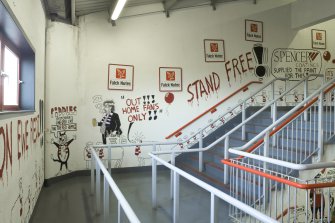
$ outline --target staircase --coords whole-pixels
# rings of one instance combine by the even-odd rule
[[[224,142],[220,142],[211,149],[204,152],[204,168],[202,172],[198,170],[199,157],[198,153],[185,153],[176,157],[176,166],[206,182],[215,187],[229,193],[229,185],[224,184],[224,167],[220,160],[224,159],[225,147]],[[241,128],[230,135],[229,143],[230,147],[237,147],[242,146],[250,140],[252,139],[273,122],[271,118],[271,111],[268,109],[252,120],[246,125],[246,140],[241,140],[242,132]],[[231,120],[228,125],[223,125],[212,134],[204,140],[204,147],[209,145],[224,134],[228,132],[241,123],[241,115],[238,115]],[[278,118],[288,112],[292,107],[281,107],[278,112]],[[252,107],[247,109],[247,117],[259,110],[261,107]],[[195,143],[190,149],[194,148],[198,148],[199,144]],[[235,158],[236,156],[232,154],[231,158]]]
[[[240,113],[230,120],[229,124],[223,125],[203,139],[202,146],[212,148],[203,152],[203,170],[199,169],[199,153],[186,153],[179,155],[176,159],[176,166],[186,171],[215,187],[229,193],[234,197],[256,209],[271,214],[271,204],[279,191],[289,196],[285,185],[259,177],[253,176],[246,172],[234,175],[234,169],[230,168],[230,181],[225,180],[225,166],[221,164],[223,159],[227,159],[226,143],[225,139],[211,147],[212,143],[229,133],[229,148],[239,147],[253,154],[296,164],[310,164],[314,160],[320,160],[323,153],[323,144],[334,141],[335,128],[334,93],[335,85],[331,83],[319,93],[310,98],[296,107],[282,107],[276,111],[275,117],[277,121],[275,126],[269,128],[274,122],[273,107],[263,110],[259,107],[250,107],[246,109],[246,115],[250,116],[258,111],[258,116],[248,121],[243,129],[235,129],[244,119]],[[290,168],[245,157],[242,157],[230,152],[229,157],[233,162],[246,167],[294,181],[298,181],[299,171]],[[291,223],[289,211],[295,210],[293,221],[296,221],[296,215],[298,208],[296,200],[295,206],[286,208],[280,215],[275,207],[277,220],[286,216],[287,221]],[[326,219],[325,212],[319,216],[315,213],[307,214],[308,201],[305,206],[305,219],[320,219]],[[229,215],[239,222],[244,222],[246,217],[239,210]],[[200,144],[196,142],[189,149],[198,149]],[[242,131],[245,131],[245,138],[242,137]],[[276,191],[276,195],[274,195],[272,191]],[[330,219],[330,208],[328,214]],[[281,203],[283,209],[284,204]]]

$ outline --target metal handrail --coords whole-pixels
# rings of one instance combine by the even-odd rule
[[[278,176],[277,176],[267,173],[251,168],[247,167],[237,164],[233,163],[229,160],[222,160],[222,164],[223,163],[227,165],[256,175],[281,183],[297,188],[302,189],[315,189],[320,188],[335,187],[335,182],[318,183],[312,184],[306,184],[294,182],[291,181]]]
[[[292,87],[284,93],[268,103],[267,105],[263,107],[251,116],[228,132],[209,145],[203,148],[198,149],[186,150],[179,150],[159,151],[155,152],[155,154],[166,154],[175,153],[194,152],[202,152],[210,149],[219,143],[237,130],[239,129],[248,122],[255,117],[265,110],[287,94],[292,90],[308,79],[312,76],[323,77],[323,75],[315,74],[306,77],[300,81],[298,82]],[[303,103],[299,103],[299,105],[302,104],[307,103],[305,102]],[[283,120],[283,118],[281,118],[277,120]],[[247,144],[250,145],[250,140]],[[243,147],[244,148],[245,147],[246,143]],[[256,137],[260,135],[260,134],[256,136]],[[271,128],[266,128],[269,129]]]
[[[231,148],[228,151],[231,153],[245,157],[251,158],[257,160],[285,167],[295,170],[306,170],[319,169],[324,168],[335,167],[335,161],[331,162],[325,162],[309,164],[298,164],[280,160],[250,153],[249,152],[245,152]]]
[[[104,208],[104,214],[106,220],[109,213],[109,188],[114,192],[114,194],[118,201],[118,206],[120,207],[121,206],[125,214],[128,218],[131,223],[140,223],[140,221],[120,190],[113,179],[110,174],[107,170],[104,165],[99,158],[94,149],[91,149],[92,157],[91,173],[92,175],[94,166],[96,167],[96,173],[97,177],[96,184],[96,189],[98,192],[96,195],[97,203],[97,207],[100,207],[100,194],[100,169],[103,174],[104,178],[104,196],[104,204],[108,203],[107,204]],[[118,208],[118,222],[120,222],[120,208]],[[107,182],[109,186],[110,187],[105,187]],[[96,164],[95,166],[94,164],[93,166],[95,160]],[[94,191],[92,187],[91,189],[93,191]]]
[[[261,88],[255,92],[250,96],[242,101],[242,102],[238,104],[222,115],[221,115],[216,119],[212,121],[207,125],[199,130],[195,133],[193,134],[187,139],[179,143],[184,143],[198,134],[203,131],[210,126],[221,119],[221,118],[225,116],[235,109],[246,103],[246,101],[247,101],[266,88],[271,85],[276,81],[278,80],[282,81],[286,81],[289,79],[287,78],[276,78],[266,84]],[[217,107],[217,104],[210,109],[208,109],[208,111],[213,110],[213,107]],[[170,138],[172,134],[170,134],[166,139]],[[246,86],[243,87],[238,90],[246,88]],[[176,130],[175,132],[177,132]],[[174,133],[173,135],[175,135]]]
[[[216,104],[190,121],[166,137],[164,138],[167,139],[168,139],[172,137],[173,136],[177,136],[177,135],[180,131],[196,121],[197,120],[209,112],[211,112],[224,102],[232,97],[238,93],[242,91],[246,91],[244,90],[249,88],[247,87],[252,84],[257,83],[261,84],[263,82],[257,81],[252,81],[247,84],[243,86]]]
[[[315,97],[326,88],[327,88],[324,92],[324,93],[328,93],[329,91],[335,87],[335,78],[330,81],[322,86],[316,91],[304,100],[296,105],[296,106],[283,116],[266,128],[260,133],[247,143],[240,147],[232,147],[236,150],[244,150],[248,147],[255,143],[258,144],[261,142],[255,142],[258,140],[268,132],[271,131],[270,136],[279,131],[283,126],[279,128],[274,129],[275,127],[283,121],[288,119],[289,117],[292,121],[292,115],[294,119],[295,117],[303,112],[317,100],[318,99],[313,97]],[[270,130],[275,129],[272,131]]]
[[[191,175],[167,162],[151,153],[149,153],[153,160],[152,164],[153,168],[153,206],[155,207],[157,202],[156,201],[157,197],[156,196],[157,191],[155,181],[156,183],[157,165],[157,161],[168,168],[173,171],[174,175],[178,180],[175,180],[175,182],[179,182],[179,175],[182,176],[188,180],[209,192],[210,192],[211,196],[211,209],[210,214],[211,212],[210,221],[211,223],[215,221],[214,214],[214,197],[222,198],[221,199],[238,208],[253,217],[263,222],[279,222],[271,218],[255,209],[236,199],[227,194],[208,184]],[[179,206],[178,197],[174,197],[174,209],[173,207],[174,213],[174,222],[178,222],[178,215],[178,211],[175,206]],[[175,195],[179,195],[179,188],[178,190],[179,184],[174,186]]]
[[[190,139],[186,139],[186,140],[179,142],[161,142],[141,143],[119,144],[109,144],[105,145],[93,146],[93,148],[113,148],[123,146],[125,147],[130,146],[146,146],[167,145],[176,145],[187,142]],[[156,154],[169,154],[173,152],[181,152],[179,153],[188,152],[200,152],[205,151],[211,148],[221,141],[223,137],[222,137],[214,142],[218,142],[214,145],[213,143],[206,147],[201,149],[192,149],[192,151],[186,150],[181,151],[179,150],[171,150],[164,152],[165,151],[156,152]],[[276,78],[268,83],[248,98],[243,100],[242,103],[244,103],[252,97],[267,87],[271,84],[278,80],[285,81],[288,79],[286,78]],[[240,106],[240,104],[231,109],[231,110],[225,113],[219,118],[213,121],[208,125],[200,130],[196,133],[190,136],[190,138],[194,137],[195,136],[200,132],[205,130],[209,125],[214,123],[219,120],[222,116],[226,115],[231,111]],[[251,117],[255,117],[255,116],[260,113],[256,112],[254,115],[245,120],[245,123],[249,121]],[[286,95],[286,93],[284,93],[278,97],[274,100],[272,101],[275,101],[282,97]],[[297,85],[296,85],[289,90],[285,92],[289,93],[293,88],[294,89]],[[241,127],[242,123],[239,125],[235,128],[233,129],[238,129],[237,127]],[[270,105],[265,106],[265,108],[268,108],[272,103],[268,104]],[[302,81],[301,80],[298,84],[302,83]],[[228,133],[224,135],[224,136],[228,135]]]

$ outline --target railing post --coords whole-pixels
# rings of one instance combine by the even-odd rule
[[[269,139],[270,131],[267,131],[264,138],[264,157],[269,157]],[[264,170],[267,170],[267,164],[265,161],[263,166]]]
[[[118,201],[117,209],[118,211],[118,223],[121,223],[122,217],[122,210],[120,202]]]
[[[174,191],[173,193],[174,187],[173,189],[174,181],[174,172],[171,168],[170,173],[170,196],[172,200],[174,197]],[[173,153],[175,152],[171,153],[171,165],[175,166],[175,153]]]
[[[276,111],[276,102],[274,102],[271,107],[271,116],[273,120],[273,122],[275,122],[276,114],[275,115]],[[271,85],[272,97],[272,102],[275,98],[275,81],[273,81]]]
[[[199,153],[199,172],[202,172],[203,170],[203,153],[201,150]],[[203,147],[203,131],[200,132],[199,145],[199,149],[202,149]]]
[[[308,96],[308,79],[309,78],[305,79],[304,86],[304,98],[305,100]],[[304,121],[308,121],[308,117],[307,108],[304,112]]]
[[[174,190],[173,211],[173,221],[174,223],[178,223],[179,221],[179,174],[176,172],[174,172]]]
[[[319,97],[318,114],[318,146],[319,150],[318,155],[318,160],[321,161],[321,159],[323,152],[323,95],[324,97],[323,91],[321,91]]]
[[[263,180],[263,199],[264,199],[263,203],[264,205],[267,204],[268,199],[270,195],[269,194],[269,190],[270,190],[269,186],[269,182],[268,182],[267,178],[264,177]],[[267,131],[264,140],[264,157],[269,157],[269,139],[270,131]],[[265,161],[263,165],[264,171],[265,173],[268,168],[268,165]],[[265,207],[264,210],[266,210]]]
[[[107,222],[108,222],[109,216],[109,186],[108,182],[104,176],[104,194],[103,192],[104,196],[103,198],[104,210],[104,221]]]
[[[224,159],[229,159],[229,151],[228,153],[229,145],[229,137],[228,135],[225,139],[224,148]],[[229,183],[229,179],[228,172],[229,174],[229,169],[228,165],[225,165],[224,168],[224,184],[228,184]]]
[[[112,164],[111,163],[112,161],[111,148],[112,147],[108,146],[108,168],[110,175],[111,173],[111,168]]]
[[[152,206],[155,210],[157,206],[157,163],[156,159],[152,158]]]
[[[91,195],[94,195],[94,168],[95,166],[94,161],[94,157],[92,153],[93,149],[94,150],[91,146],[90,151],[91,149]]]
[[[215,223],[216,217],[215,218],[216,214],[216,207],[217,209],[216,201],[216,197],[214,193],[212,191],[211,195],[211,199],[210,214],[210,223]]]
[[[246,102],[245,100],[242,104],[242,123],[244,123],[246,118]],[[246,131],[245,124],[243,124],[242,127],[242,139],[243,141],[246,140]]]
[[[272,106],[273,113],[272,116],[273,123],[275,123],[277,119],[277,102],[275,101]],[[276,144],[276,135],[273,135],[272,138],[272,145],[275,146]]]
[[[100,172],[100,168],[98,162],[96,162],[96,213],[99,214],[100,214],[100,196],[101,198],[100,191],[100,177],[101,173]]]
[[[271,84],[272,96],[272,100],[276,99],[275,98],[275,82],[274,80]]]

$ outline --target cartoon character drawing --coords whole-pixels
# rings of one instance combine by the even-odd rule
[[[122,164],[124,156],[124,148],[122,147],[115,147],[117,148],[112,148],[112,152],[111,161],[112,165],[114,168],[118,168],[122,167]],[[86,169],[90,168],[91,159],[92,157],[91,146],[94,146],[93,142],[87,142],[85,147],[84,148],[84,159],[86,162]],[[100,147],[102,148],[94,148],[97,153],[97,154],[103,163],[109,162],[108,161],[108,152],[106,148]],[[112,144],[120,144],[117,140],[112,137],[108,137],[109,143]],[[102,142],[97,142],[96,141],[95,146],[103,145]]]
[[[52,144],[54,144],[57,148],[57,159],[54,158],[52,154],[51,157],[54,162],[59,162],[60,164],[60,170],[57,174],[56,176],[58,176],[61,172],[64,164],[67,171],[70,172],[70,171],[68,168],[68,161],[70,154],[70,152],[69,145],[74,141],[75,137],[75,135],[72,139],[68,140],[67,137],[66,132],[59,132],[59,142],[54,142],[52,139]]]
[[[119,136],[122,134],[121,125],[120,119],[118,114],[114,112],[115,108],[115,105],[113,100],[107,100],[103,102],[104,111],[104,115],[101,120],[101,121],[97,123],[100,127],[100,131],[102,135],[102,138],[103,144],[106,144],[107,142],[106,138],[111,135],[115,135]],[[93,126],[96,126],[96,119],[93,119]]]

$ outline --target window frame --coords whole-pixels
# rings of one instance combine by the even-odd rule
[[[0,111],[16,111],[20,110],[20,90],[21,70],[21,57],[20,52],[5,36],[0,33],[0,73],[1,71],[0,78]],[[17,105],[4,105],[4,96],[6,93],[4,87],[4,78],[5,78],[2,74],[2,73],[4,69],[4,54],[6,46],[18,59],[18,70],[17,91]]]

